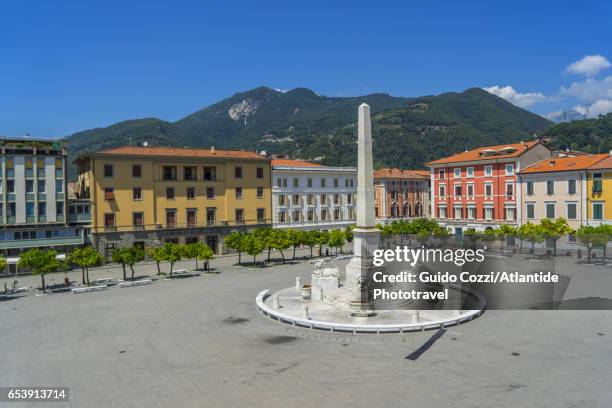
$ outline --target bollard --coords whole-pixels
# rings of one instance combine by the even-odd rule
[[[295,286],[297,291],[300,292],[301,290],[301,279],[300,277],[296,277],[296,282]]]
[[[280,308],[279,300],[279,296],[278,294],[274,294],[272,298],[273,304],[273,308],[277,310]]]
[[[309,319],[308,310],[308,305],[302,305],[302,315],[304,319]]]
[[[414,323],[418,323],[419,321],[419,311],[414,311],[412,315],[412,322]]]

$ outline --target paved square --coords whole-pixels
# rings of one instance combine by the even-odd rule
[[[0,385],[53,385],[70,387],[70,403],[19,403],[11,406],[96,407],[279,407],[283,406],[324,407],[396,406],[401,407],[612,407],[612,311],[489,311],[475,321],[440,332],[431,331],[399,335],[360,335],[334,334],[293,328],[267,319],[258,313],[253,300],[260,290],[290,287],[298,274],[306,280],[312,266],[304,262],[254,269],[231,266],[233,258],[222,258],[212,263],[222,273],[170,281],[160,280],[151,285],[80,294],[30,295],[0,302],[0,347],[2,351]],[[597,288],[597,277],[611,274],[610,268],[593,266],[573,279],[569,292],[581,296]],[[92,271],[92,277],[120,276],[120,269]],[[155,274],[155,265],[140,266],[136,274]],[[38,286],[39,277],[20,278],[20,283],[28,281]],[[63,279],[63,273],[51,277],[56,283]],[[78,280],[81,272],[72,272],[70,278]]]

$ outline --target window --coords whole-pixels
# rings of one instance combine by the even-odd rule
[[[295,205],[299,205],[300,203],[300,196],[296,194],[292,195],[292,204]]]
[[[283,178],[283,187],[285,187],[286,189],[287,185],[287,178]]]
[[[467,187],[467,197],[472,198],[474,197],[474,185],[472,184],[468,184]]]
[[[354,179],[352,178],[351,177],[349,181],[351,182],[349,184],[352,189],[354,186]]]
[[[213,187],[207,187],[206,190],[206,195],[207,199],[214,199],[215,197],[215,191]]]
[[[46,202],[38,202],[38,213],[39,217],[44,216],[46,216],[46,208],[47,210]],[[1,213],[0,215],[1,217]]]
[[[26,216],[29,217],[33,217],[34,215],[35,203],[33,202],[26,202]]]
[[[64,203],[63,201],[59,201],[57,202],[56,203],[56,215],[63,215],[64,213]]]
[[[576,180],[568,180],[568,194],[571,195],[576,194]]]
[[[142,188],[138,187],[134,187],[136,188],[133,188],[133,200],[142,200]]]
[[[244,198],[243,197],[242,187],[236,187],[235,190],[235,197],[238,199]]]
[[[265,209],[263,208],[257,208],[257,221],[258,223],[262,223],[265,222]]]
[[[603,220],[603,203],[592,203],[592,207],[593,219],[596,220]]]
[[[340,204],[340,195],[338,194],[334,194],[333,199],[333,203],[336,205]]]
[[[235,219],[237,224],[241,224],[244,223],[244,210],[242,209],[235,209]]]
[[[300,222],[301,220],[300,221],[301,216],[301,212],[298,210],[294,210],[293,213],[293,222]]]
[[[194,187],[187,187],[186,191],[186,195],[188,200],[192,200],[196,198],[195,189]]]
[[[530,196],[534,194],[534,186],[533,181],[527,181],[526,184],[526,194]]]
[[[439,179],[445,179],[445,170],[441,169],[439,171]]]
[[[34,189],[34,181],[32,180],[26,180],[26,193],[33,193]],[[60,183],[62,185],[61,180],[58,180]]]
[[[325,178],[321,178],[321,187],[326,187],[326,180]]]
[[[505,174],[508,176],[514,175],[514,164],[506,164],[505,167]]]
[[[187,227],[195,227],[197,224],[197,209],[193,208],[188,208],[186,211],[186,217]]]
[[[264,188],[262,187],[257,187],[256,192],[256,197],[259,198],[263,198],[264,196]]]
[[[327,220],[329,219],[329,215],[328,210],[324,209],[322,210],[321,211],[321,220]]]
[[[339,180],[336,178],[334,178],[333,181],[333,186],[334,188],[338,188],[339,186]]]
[[[339,209],[334,209],[334,220],[340,220],[342,218],[341,214],[341,210]]]
[[[206,221],[207,225],[214,225],[216,221],[216,208],[208,207],[210,208],[206,208]]]
[[[175,190],[173,187],[170,187],[166,188],[166,199],[170,200],[174,200],[175,198]]]
[[[7,216],[12,217],[16,216],[16,204],[13,202],[9,203],[8,202],[7,212]]]
[[[352,197],[352,193],[351,195],[350,193],[346,195],[347,199],[347,204],[352,204],[353,202]]]
[[[307,213],[307,221],[314,221],[314,210],[308,210]]]
[[[461,185],[455,185],[454,188],[454,194],[456,198],[459,197],[459,199],[462,195],[462,189]]]
[[[458,206],[454,207],[454,218],[457,219],[461,219],[462,217],[462,207]]]
[[[278,213],[279,221],[280,222],[284,222],[282,223],[286,222],[286,212],[284,211],[282,211]]]
[[[512,199],[514,195],[514,186],[512,183],[508,183],[507,185],[506,183],[506,198],[508,199]]]
[[[529,219],[534,219],[535,217],[535,204],[533,203],[527,203],[526,206],[526,218]]]
[[[469,178],[473,178],[474,176],[474,167],[467,167],[466,172],[467,177]]]
[[[546,191],[547,195],[553,195],[554,193],[554,181],[552,180],[548,180],[547,182],[547,186]]]
[[[281,178],[277,178],[277,187],[280,188],[282,187],[282,180]]]
[[[555,204],[553,203],[546,203],[545,207],[546,209],[546,218],[550,219],[554,219],[555,217]]]
[[[287,196],[281,194],[281,195],[278,196],[278,205],[282,206],[286,205],[286,201],[285,197]]]
[[[176,166],[163,166],[163,180],[176,180],[177,178],[177,170]]]
[[[488,198],[492,197],[493,193],[493,185],[489,183],[488,183],[486,184],[485,185],[485,197],[489,197]]]
[[[308,178],[307,181],[307,187],[311,188],[312,186],[313,188],[313,182],[312,178]]]
[[[114,189],[111,187],[106,187],[108,188],[104,188],[104,198],[107,202],[108,201],[114,200]]]
[[[115,225],[115,214],[111,213],[108,213],[104,214],[104,226],[107,227],[114,227]]]
[[[166,226],[169,228],[175,228],[176,226],[176,210],[172,209],[166,209]]]
[[[326,205],[327,203],[327,195],[323,194],[321,194],[320,197],[320,201],[321,205]]]
[[[492,176],[492,166],[490,165],[486,165],[484,169],[485,176],[489,177]]]
[[[38,180],[37,183],[37,192],[40,193],[45,193],[46,189],[46,184],[45,180]]]
[[[602,173],[594,173],[593,176],[593,180],[592,193],[597,194],[602,193],[603,186],[602,181]]]
[[[439,188],[439,196],[441,197],[445,197],[445,187],[444,185],[440,185]]]
[[[468,207],[468,219],[470,220],[474,220],[476,217],[476,208],[474,207]]]
[[[314,203],[314,195],[312,194],[308,194],[307,197],[307,204],[309,205],[313,205]]]
[[[185,166],[183,169],[183,178],[184,180],[193,181],[197,179],[197,172],[196,167],[190,166]]]
[[[256,170],[256,177],[259,179],[263,179],[264,175],[264,171],[263,167],[257,167]]]
[[[485,207],[485,219],[489,221],[494,219],[494,208],[492,207]]]
[[[460,178],[461,176],[461,168],[455,168],[454,171],[454,178]]]
[[[514,221],[515,219],[515,208],[507,207],[509,208],[505,208],[506,217],[504,218],[508,221]]]
[[[296,177],[294,177],[293,180],[293,187],[299,187],[299,179]]]
[[[568,220],[573,220],[577,219],[577,204],[575,203],[567,203],[567,208],[566,215]]]
[[[141,177],[141,169],[142,171],[141,165],[132,165],[132,177],[139,178]]]
[[[242,167],[235,167],[234,172],[234,174],[235,178],[240,179],[242,178]]]
[[[25,168],[28,169],[32,169],[33,167],[33,162],[32,158],[26,158],[25,161]]]
[[[210,167],[206,166],[205,168],[204,166],[204,180],[207,181],[212,181],[216,180],[216,167]]]
[[[138,228],[144,226],[144,217],[143,212],[133,212],[133,226]]]
[[[64,184],[63,180],[56,180],[56,192],[58,193],[62,193],[64,190],[63,186]]]
[[[63,158],[61,157],[56,157],[55,162],[55,167],[57,170],[61,170],[63,167]]]
[[[113,177],[113,165],[107,164],[105,164],[104,167],[104,177]]]
[[[348,188],[349,186],[349,180],[347,179],[345,179],[345,188]]]
[[[15,193],[15,184],[14,180],[10,179],[8,180],[7,181],[7,193]]]
[[[442,219],[445,219],[446,217],[446,207],[439,207],[438,210],[438,217]]]

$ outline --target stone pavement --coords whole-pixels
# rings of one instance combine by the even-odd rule
[[[476,320],[440,333],[433,331],[400,335],[352,335],[296,329],[267,319],[257,312],[253,298],[263,289],[278,289],[294,285],[295,275],[307,279],[312,266],[304,262],[253,269],[233,266],[233,257],[213,261],[219,273],[170,281],[161,280],[146,286],[80,294],[31,295],[0,301],[0,344],[1,356],[0,386],[19,385],[69,386],[70,403],[0,404],[21,407],[278,407],[282,406],[325,407],[604,407],[612,407],[612,311],[489,311]],[[596,282],[611,269],[584,267],[567,292],[588,293],[590,289],[605,292]],[[92,277],[120,276],[120,269],[93,271]],[[155,274],[155,264],[139,267],[137,274]],[[30,280],[38,286],[39,277],[20,278],[20,282]],[[72,278],[78,280],[81,272],[73,272]],[[62,281],[63,273],[53,277]]]

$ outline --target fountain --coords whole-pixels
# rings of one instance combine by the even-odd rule
[[[470,292],[468,288],[450,285],[445,286],[452,294],[448,301],[455,307],[421,310],[412,301],[400,300],[378,300],[373,302],[371,297],[372,275],[375,270],[381,270],[373,266],[373,253],[379,246],[379,231],[376,226],[374,203],[373,165],[370,109],[367,104],[360,104],[358,116],[358,148],[357,221],[354,230],[353,255],[342,273],[340,267],[333,265],[336,260],[328,258],[314,261],[310,283],[301,284],[301,280],[297,277],[295,286],[272,293],[266,289],[257,295],[256,302],[259,309],[263,314],[280,322],[302,327],[334,331],[378,333],[383,332],[401,332],[443,327],[468,321],[481,314],[485,304],[484,299],[476,293]],[[383,267],[388,271],[394,270],[398,265],[390,264]],[[461,305],[472,305],[466,310],[461,310]],[[390,285],[395,288],[406,284]]]

